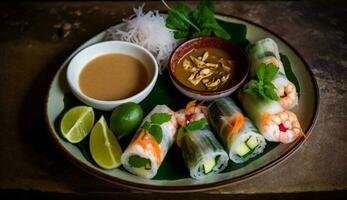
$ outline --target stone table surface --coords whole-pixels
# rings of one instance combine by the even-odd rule
[[[0,5],[0,113],[0,163],[0,190],[29,190],[47,192],[67,193],[138,192],[107,183],[83,171],[67,160],[49,139],[49,133],[44,120],[44,103],[49,84],[62,62],[80,45],[89,38],[111,26],[132,13],[132,8],[141,5],[141,2],[126,1],[122,2],[91,2],[29,3],[14,5]],[[215,3],[216,12],[237,16],[263,25],[288,41],[305,59],[314,73],[320,89],[320,110],[317,123],[309,140],[292,156],[283,163],[262,175],[237,184],[210,191],[208,193],[233,194],[251,194],[347,190],[347,141],[347,39],[346,31],[347,5],[342,3],[277,2],[219,1]],[[146,9],[166,10],[160,2],[146,2]],[[188,4],[195,5],[194,1]]]

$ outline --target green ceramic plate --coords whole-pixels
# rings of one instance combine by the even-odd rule
[[[113,170],[104,170],[96,166],[91,159],[88,147],[88,138],[76,145],[70,143],[63,139],[59,132],[59,124],[61,116],[67,109],[73,106],[81,104],[70,92],[66,80],[66,67],[72,57],[80,50],[90,45],[103,41],[107,32],[102,32],[89,40],[74,52],[63,64],[56,74],[51,84],[48,94],[46,108],[46,117],[52,138],[55,143],[67,158],[84,170],[98,177],[110,182],[128,187],[144,190],[177,192],[196,191],[206,190],[238,182],[254,176],[263,172],[278,164],[292,154],[305,142],[304,137],[288,145],[273,143],[268,143],[265,152],[261,155],[243,164],[235,164],[230,161],[228,167],[221,174],[202,180],[196,180],[189,177],[188,171],[184,165],[179,149],[174,145],[170,150],[159,169],[157,176],[151,180],[143,179],[129,173],[121,167]],[[308,137],[314,125],[318,111],[319,99],[318,89],[316,82],[310,69],[300,55],[285,41],[267,29],[248,21],[239,18],[216,15],[220,22],[226,29],[235,30],[232,40],[241,45],[246,45],[248,41],[253,42],[266,37],[272,37],[277,43],[281,52],[288,57],[291,63],[293,71],[296,75],[301,87],[301,96],[299,101],[299,105],[294,111],[297,115],[304,131]],[[149,112],[156,104],[167,104],[172,110],[177,110],[183,107],[189,100],[188,98],[179,93],[171,83],[166,72],[159,76],[155,87],[151,93],[141,104],[145,112]],[[105,113],[96,111],[96,120],[99,114],[104,114],[107,119],[110,113]],[[121,141],[124,150],[129,141]],[[245,35],[247,40],[242,39]]]

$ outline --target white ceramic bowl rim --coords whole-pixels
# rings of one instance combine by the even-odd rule
[[[135,99],[145,93],[157,79],[158,73],[158,65],[156,60],[152,54],[152,53],[148,51],[148,50],[141,46],[136,44],[124,41],[104,41],[92,45],[87,47],[76,53],[69,63],[67,71],[67,80],[71,89],[83,98],[86,99],[92,103],[97,104],[113,105],[114,103],[120,104],[133,101]],[[127,45],[132,46],[141,50],[147,54],[153,62],[155,66],[154,67],[153,76],[151,77],[151,81],[149,81],[144,89],[132,96],[122,99],[110,101],[105,101],[92,98],[84,94],[80,89],[81,88],[76,88],[72,81],[79,81],[77,80],[71,80],[68,75],[69,73],[70,64],[78,55],[84,51],[89,49],[94,48],[99,45],[104,45],[107,43],[112,43],[116,45],[119,44],[123,44]],[[95,59],[93,58],[88,61]],[[106,53],[104,54],[108,54],[110,53]]]

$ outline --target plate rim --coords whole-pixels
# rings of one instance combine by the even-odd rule
[[[50,83],[46,96],[44,112],[46,125],[49,131],[49,137],[64,156],[66,158],[71,162],[84,171],[105,181],[114,184],[127,188],[146,191],[174,193],[181,192],[194,192],[210,190],[228,186],[234,184],[254,178],[267,172],[271,169],[281,164],[290,157],[306,142],[312,131],[316,123],[320,107],[320,96],[318,84],[311,69],[306,61],[300,53],[288,42],[277,34],[265,27],[261,25],[244,18],[232,15],[228,15],[217,12],[214,14],[219,17],[232,18],[248,23],[266,31],[278,38],[296,54],[306,68],[310,76],[314,88],[315,98],[314,115],[309,124],[309,129],[305,132],[306,137],[300,139],[293,147],[283,154],[266,165],[243,175],[230,179],[223,180],[211,183],[193,185],[183,186],[157,185],[151,185],[127,181],[107,174],[101,173],[75,158],[70,152],[63,147],[55,136],[54,132],[50,124],[48,114],[48,101],[54,78],[65,62],[66,62],[87,42],[93,38],[105,32],[107,29],[100,32],[84,42],[68,56],[58,69]]]

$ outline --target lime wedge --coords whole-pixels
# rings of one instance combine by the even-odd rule
[[[98,122],[96,123],[91,132],[89,144],[91,154],[95,162],[101,167],[106,169],[110,169],[118,167],[121,163],[120,159],[121,157],[122,151],[118,142],[115,136],[112,132],[107,126],[107,124],[103,116],[102,116]]]
[[[73,143],[77,143],[84,139],[88,134],[92,128],[94,123],[94,113],[92,107],[82,106],[78,106],[71,109],[65,113],[61,121],[60,125],[60,129],[62,134],[69,142]]]

